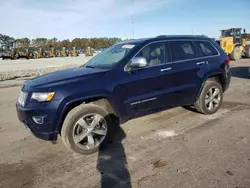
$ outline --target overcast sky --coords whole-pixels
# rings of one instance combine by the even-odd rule
[[[0,5],[1,9],[0,14],[1,19],[0,24],[0,33],[12,36],[16,38],[25,37],[33,38],[40,37],[45,37],[49,38],[56,37],[60,39],[72,39],[76,37],[100,37],[104,36],[111,37],[132,38],[133,28],[131,21],[131,15],[134,14],[134,28],[135,38],[155,36],[165,34],[205,34],[211,37],[219,37],[219,29],[234,27],[243,27],[250,33],[250,0],[150,0],[8,0],[0,0]]]

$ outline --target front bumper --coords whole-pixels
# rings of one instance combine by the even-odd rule
[[[52,141],[57,140],[58,132],[55,128],[53,122],[55,115],[55,114],[54,110],[49,109],[35,108],[30,108],[22,107],[21,105],[17,104],[16,103],[16,108],[18,119],[23,123],[26,128],[30,130],[33,134],[35,136],[38,138],[45,140],[50,140]],[[36,123],[33,118],[34,117],[42,117],[43,119],[43,123],[41,124]]]

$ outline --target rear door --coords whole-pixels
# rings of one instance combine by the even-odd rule
[[[220,63],[224,63],[219,61],[221,61],[220,55],[218,51],[210,41],[200,40],[196,40],[198,41],[194,41],[198,54],[199,59],[206,61],[206,62],[208,65],[209,70],[208,73],[211,71],[214,71],[217,67],[217,70],[220,66]]]
[[[174,97],[173,101],[176,106],[181,105],[190,104],[194,103],[197,94],[199,90],[200,83],[202,79],[204,74],[208,71],[208,65],[205,59],[200,59],[194,44],[192,40],[179,40],[177,41],[170,41],[170,46],[172,61],[172,77],[174,84]]]

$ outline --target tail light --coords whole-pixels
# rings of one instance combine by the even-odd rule
[[[225,61],[225,62],[229,64],[231,60],[230,59],[228,56]]]

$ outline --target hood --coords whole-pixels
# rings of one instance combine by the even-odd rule
[[[57,83],[60,84],[65,84],[70,81],[77,81],[80,79],[92,76],[95,74],[103,72],[104,72],[108,71],[103,69],[89,68],[78,67],[76,68],[72,68],[54,72],[31,79],[25,82],[25,85],[29,87],[37,87],[45,85],[49,87]]]

